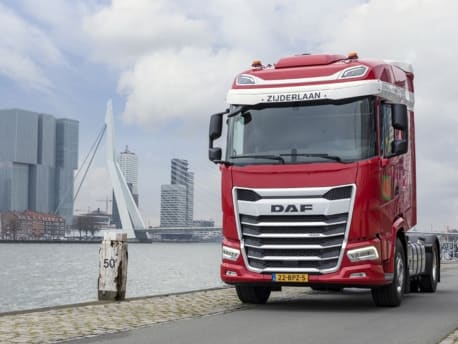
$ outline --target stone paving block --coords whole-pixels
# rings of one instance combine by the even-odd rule
[[[226,312],[243,307],[236,296],[235,291],[231,288],[218,289],[173,295],[128,300],[123,302],[105,303],[47,310],[36,312],[0,315],[0,343],[54,343],[67,340],[129,330],[162,322]]]

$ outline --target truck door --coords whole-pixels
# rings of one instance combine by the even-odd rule
[[[391,234],[391,230],[394,220],[399,213],[399,207],[400,187],[399,183],[400,177],[403,173],[402,155],[394,156],[392,150],[392,145],[396,137],[396,131],[392,124],[392,109],[391,104],[381,102],[379,107],[380,123],[380,153],[381,157],[380,162],[380,203],[381,207],[380,216],[380,223],[384,244],[384,253],[387,255],[391,248],[390,244],[392,241]]]

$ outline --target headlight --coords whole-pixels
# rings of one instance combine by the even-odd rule
[[[360,66],[356,67],[352,67],[347,69],[343,72],[341,77],[342,79],[347,78],[352,78],[359,77],[364,75],[368,69],[366,66]]]
[[[237,77],[237,85],[252,85],[256,84],[255,78],[249,75],[243,74],[242,74]]]
[[[375,260],[379,259],[379,255],[377,250],[376,247],[372,246],[367,246],[369,247],[366,247],[350,250],[347,252],[347,256],[351,262],[355,262],[367,260]]]
[[[222,249],[222,258],[230,260],[235,261],[239,258],[240,254],[240,250],[225,246],[223,246]]]

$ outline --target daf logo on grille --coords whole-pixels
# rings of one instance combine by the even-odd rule
[[[271,212],[274,213],[302,213],[304,212],[313,210],[313,208],[312,204],[301,204],[297,205],[293,204],[290,204],[286,205],[271,205]]]

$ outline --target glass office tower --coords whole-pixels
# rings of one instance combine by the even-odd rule
[[[79,121],[67,119],[57,119],[50,115],[42,114],[16,109],[9,109],[0,111],[0,212],[33,210],[38,212],[53,213],[57,210],[59,215],[65,218],[67,224],[71,224],[73,213],[73,190],[74,172],[78,164],[78,139]]]
[[[161,204],[160,227],[191,227],[193,224],[194,172],[189,171],[189,165],[187,160],[179,159],[171,159],[171,185],[161,185]]]

